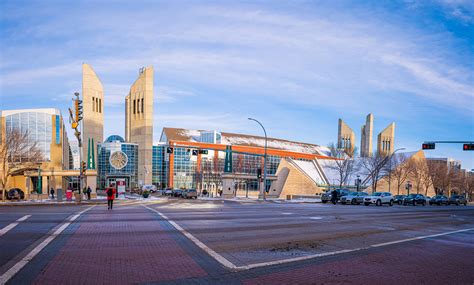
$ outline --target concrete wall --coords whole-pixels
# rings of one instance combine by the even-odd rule
[[[389,155],[394,152],[395,128],[395,123],[391,123],[390,125],[386,127],[383,131],[378,134],[377,143],[377,152],[381,155]]]
[[[352,129],[341,119],[339,119],[338,124],[338,140],[337,147],[340,148],[344,148],[347,152],[352,154],[354,150],[355,146],[355,135]]]
[[[366,124],[362,126],[361,131],[361,142],[360,151],[361,157],[368,157],[372,155],[372,147],[373,127],[373,123],[374,119],[373,114],[368,114],[366,118]]]
[[[276,196],[282,198],[286,198],[287,195],[313,195],[318,194],[324,191],[310,178],[294,165],[290,163],[288,159],[282,158],[277,171],[277,177],[281,172],[285,172],[285,175],[287,175],[286,181],[285,181],[280,193],[277,192]],[[273,187],[269,190],[272,191]]]

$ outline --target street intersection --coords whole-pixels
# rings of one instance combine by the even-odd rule
[[[0,283],[17,284],[127,284],[135,283],[206,284],[337,284],[341,283],[428,284],[473,284],[474,277],[474,206],[410,207],[398,206],[371,207],[296,203],[290,204],[258,201],[188,200],[163,198],[146,202],[140,201],[119,201],[111,212],[106,205],[0,206]]]

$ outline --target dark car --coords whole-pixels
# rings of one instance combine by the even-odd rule
[[[24,193],[21,189],[17,188],[11,188],[7,193],[7,199],[10,200],[15,200],[13,199],[19,200],[23,200],[25,197]]]
[[[183,191],[182,196],[182,197],[188,199],[193,199],[191,198],[197,199],[197,193],[196,189],[190,189]]]
[[[395,195],[394,198],[394,203],[396,203],[400,205],[404,204],[403,203],[403,200],[408,196],[404,195]]]
[[[429,201],[429,204],[432,205],[444,205],[442,204],[448,205],[449,203],[449,201],[447,197],[443,195],[435,195],[437,196],[433,196]]]
[[[420,194],[409,194],[403,201],[403,205],[411,205],[415,206],[418,204],[420,204],[424,206],[426,205],[426,199],[424,195]]]
[[[183,190],[179,189],[174,189],[172,192],[172,196],[175,197],[181,197],[183,192]]]
[[[448,203],[449,205],[454,204],[459,206],[461,204],[465,204],[463,205],[467,206],[467,202],[466,198],[462,195],[453,195],[449,198]]]
[[[332,191],[334,190],[329,190],[322,194],[321,199],[322,203],[326,203],[329,201],[331,201],[332,195]],[[340,201],[341,197],[348,195],[351,191],[350,191],[347,189],[337,189],[337,201]]]

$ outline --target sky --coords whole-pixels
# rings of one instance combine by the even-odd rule
[[[154,138],[158,141],[163,127],[173,127],[214,130],[262,135],[261,128],[247,117],[255,118],[264,123],[268,136],[323,145],[337,141],[337,122],[341,117],[356,133],[356,146],[360,146],[360,129],[369,113],[374,113],[374,147],[377,134],[392,122],[396,123],[395,148],[404,148],[408,151],[419,150],[423,141],[444,140],[474,140],[474,1],[467,0],[409,1],[111,1],[4,1],[0,2],[0,109],[39,108],[59,108],[67,122],[67,110],[74,92],[81,91],[81,63],[88,63],[94,68],[104,86],[105,136],[124,133],[124,100],[141,67],[153,66],[155,71],[154,88]],[[428,157],[451,157],[462,161],[463,168],[474,169],[474,152],[463,151],[460,144],[438,144],[435,151],[425,152]]]

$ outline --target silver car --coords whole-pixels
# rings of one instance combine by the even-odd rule
[[[345,205],[346,204],[350,203],[352,205],[358,205],[362,203],[363,203],[363,198],[369,195],[365,192],[352,192],[347,195],[342,197],[341,198],[341,203]]]

